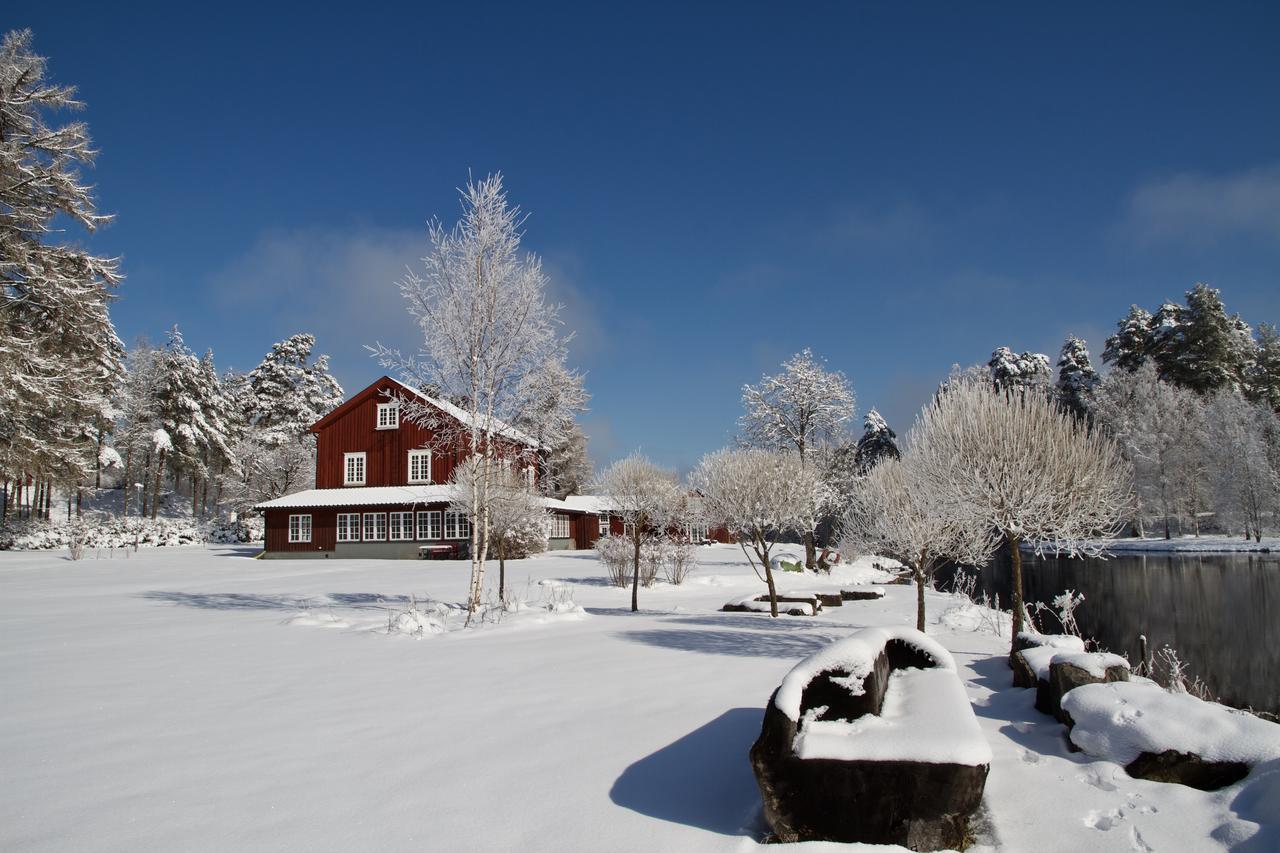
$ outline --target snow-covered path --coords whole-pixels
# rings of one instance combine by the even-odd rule
[[[473,630],[414,639],[374,631],[403,597],[457,600],[465,588],[466,566],[449,562],[249,560],[245,549],[148,549],[126,558],[67,561],[62,553],[0,553],[0,850],[745,850],[757,847],[758,795],[746,758],[769,694],[796,660],[859,626],[913,623],[914,591],[890,586],[883,601],[852,602],[811,619],[716,613],[722,603],[758,585],[736,547],[702,548],[702,566],[686,586],[641,590],[642,613],[629,613],[629,592],[605,586],[593,554],[562,552],[508,565],[513,585],[537,599],[547,578],[566,580],[585,614],[525,614]],[[995,757],[978,845],[1012,851],[1222,849],[1210,836],[1226,821],[1236,787],[1216,794],[1129,779],[1118,766],[1067,753],[1062,727],[1031,709],[1031,691],[1012,690],[996,636],[932,624],[929,631],[955,653]],[[956,600],[933,593],[929,602],[933,620]],[[788,575],[790,585],[818,589],[824,582]],[[1240,838],[1252,828],[1240,822],[1228,828]],[[867,579],[872,572],[854,569],[845,580]]]

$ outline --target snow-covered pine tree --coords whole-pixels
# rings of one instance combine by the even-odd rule
[[[1252,344],[1251,333],[1240,318],[1228,316],[1218,290],[1199,282],[1186,295],[1186,307],[1178,313],[1180,321],[1169,339],[1161,367],[1162,377],[1200,393],[1208,393],[1240,385],[1244,377]]]
[[[1090,356],[1085,341],[1071,334],[1064,342],[1057,365],[1058,376],[1055,388],[1058,400],[1066,409],[1082,419],[1088,417],[1092,392],[1099,380],[1098,374],[1091,364]]]
[[[562,359],[553,359],[523,378],[521,392],[525,398],[520,419],[515,425],[538,442],[544,450],[538,454],[539,471],[538,475],[539,489],[542,494],[561,498],[573,491],[590,476],[590,467],[586,460],[586,439],[576,422],[576,417],[587,411],[586,404],[590,398],[584,387],[584,375],[568,368]]]
[[[1183,341],[1185,318],[1185,308],[1180,304],[1167,299],[1152,316],[1150,323],[1150,332],[1149,355],[1156,365],[1161,377],[1173,382],[1179,371],[1178,364],[1184,345]]]
[[[864,475],[880,462],[888,458],[897,459],[902,456],[896,442],[896,434],[888,425],[884,418],[876,409],[872,408],[864,417],[864,433],[856,445],[855,462],[859,474]]]
[[[1264,402],[1280,414],[1280,336],[1275,325],[1263,323],[1259,325],[1257,347],[1246,382],[1247,393],[1250,399]]]
[[[175,492],[183,476],[197,477],[201,471],[202,455],[205,448],[204,417],[200,395],[201,376],[200,361],[186,345],[176,324],[168,333],[165,347],[159,351],[156,390],[156,411],[160,427],[168,438],[168,447],[163,448],[163,458],[172,473]],[[156,470],[151,500],[152,518],[157,513],[164,470]],[[165,442],[156,442],[159,448]]]
[[[1014,353],[1009,347],[1000,346],[993,352],[988,364],[991,381],[1001,390],[1047,390],[1050,383],[1050,363],[1048,355],[1032,352]]]
[[[128,516],[132,499],[135,494],[142,501],[144,490],[137,487],[148,482],[152,451],[151,436],[159,425],[156,395],[159,367],[158,352],[143,338],[128,351],[125,374],[114,401],[116,417],[113,427],[114,446],[123,459],[122,514]],[[140,506],[139,511],[145,513],[145,506]]]
[[[763,376],[758,385],[744,385],[742,396],[745,412],[739,421],[747,445],[768,449],[796,450],[803,468],[808,451],[840,439],[846,423],[854,414],[855,394],[841,371],[829,371],[807,348],[783,363],[781,374]],[[802,532],[806,553],[806,568],[816,569],[816,552],[813,528]]]
[[[90,186],[81,181],[78,168],[92,163],[95,156],[85,125],[79,121],[57,127],[48,123],[49,113],[82,108],[73,88],[48,82],[46,59],[32,52],[30,30],[9,32],[0,44],[0,378],[0,480],[33,478],[43,483],[46,496],[50,479],[72,484],[85,481],[91,470],[97,433],[85,427],[110,419],[109,401],[121,371],[123,349],[107,312],[110,292],[119,282],[118,260],[98,257],[75,245],[53,242],[49,236],[66,230],[55,219],[92,232],[111,219],[96,212]]]
[[[262,361],[247,377],[252,397],[252,409],[246,414],[250,423],[262,430],[270,443],[283,443],[307,436],[309,427],[343,402],[343,389],[329,372],[329,360],[326,354],[310,360],[316,341],[314,335],[303,333],[274,344]]]
[[[1141,366],[1151,355],[1153,343],[1152,339],[1153,317],[1149,312],[1135,304],[1130,306],[1129,312],[1117,322],[1117,331],[1106,340],[1103,355],[1103,362],[1119,369],[1132,371]]]

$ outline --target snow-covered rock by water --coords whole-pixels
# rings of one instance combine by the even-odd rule
[[[1081,686],[1066,694],[1061,705],[1075,723],[1070,735],[1072,741],[1088,754],[1127,765],[1141,754],[1171,751],[1193,754],[1213,762],[1239,762],[1252,765],[1280,758],[1280,725],[1222,705],[1203,701],[1186,693],[1170,693],[1147,680]]]
[[[1127,658],[1112,653],[1060,651],[1050,659],[1050,664],[1067,664],[1083,671],[1096,678],[1101,679],[1106,677],[1108,669],[1119,668],[1128,671],[1130,667]]]

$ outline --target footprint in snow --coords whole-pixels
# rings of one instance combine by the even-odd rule
[[[1123,819],[1123,813],[1118,809],[1114,809],[1104,813],[1097,810],[1092,810],[1087,814],[1083,820],[1084,824],[1089,827],[1101,831],[1108,831],[1117,826]]]
[[[1136,827],[1131,827],[1129,837],[1131,849],[1137,853],[1154,853],[1154,848],[1147,844]]]
[[[1100,790],[1108,792],[1116,791],[1117,787],[1112,780],[1114,779],[1114,770],[1109,778],[1104,775],[1102,771],[1094,770],[1087,773],[1078,775],[1076,778],[1080,781],[1090,785]]]
[[[1020,750],[1020,757],[1023,762],[1033,765],[1039,765],[1043,760],[1043,756],[1038,754],[1024,748]]]

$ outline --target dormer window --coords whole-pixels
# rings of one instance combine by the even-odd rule
[[[377,404],[377,424],[376,428],[380,430],[389,429],[397,429],[399,424],[399,411],[398,402],[392,401],[390,402]]]

